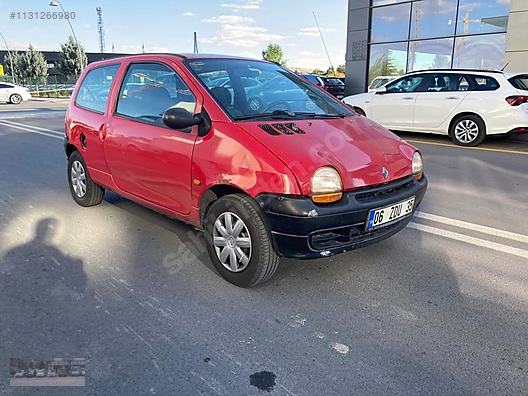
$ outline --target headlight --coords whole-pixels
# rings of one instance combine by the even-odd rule
[[[322,167],[315,172],[312,178],[311,182],[312,200],[317,203],[328,203],[338,201],[342,196],[342,182],[339,173],[333,167]]]
[[[412,173],[414,177],[418,180],[422,177],[423,171],[423,162],[421,154],[417,151],[415,151],[412,158]]]

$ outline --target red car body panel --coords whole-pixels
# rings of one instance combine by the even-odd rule
[[[215,185],[231,185],[254,197],[262,193],[270,193],[302,196],[310,195],[310,179],[317,168],[329,165],[335,167],[341,175],[345,191],[375,184],[385,183],[411,174],[411,158],[416,149],[385,129],[364,117],[354,116],[338,119],[315,119],[294,121],[306,134],[271,136],[258,126],[268,122],[233,122],[201,84],[182,63],[184,59],[175,55],[139,55],[132,58],[113,59],[88,65],[79,81],[93,68],[105,65],[121,64],[110,90],[105,114],[100,114],[81,108],[72,102],[66,114],[66,126],[68,142],[79,150],[84,158],[91,177],[97,184],[168,215],[196,225],[200,225],[200,202],[206,191]],[[115,114],[117,98],[126,69],[131,62],[156,62],[163,63],[175,70],[197,97],[195,114],[206,108],[213,126],[205,137],[198,136],[198,127],[194,125],[190,133],[147,124],[128,119]],[[382,177],[380,170],[384,165],[390,173],[389,180]],[[76,98],[80,85],[78,83],[71,97]],[[86,145],[81,144],[80,135],[85,135]]]

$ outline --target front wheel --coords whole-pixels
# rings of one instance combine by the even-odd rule
[[[455,144],[463,146],[475,146],[483,142],[486,136],[486,128],[484,122],[480,117],[473,115],[463,115],[456,119],[452,124],[450,130],[450,136],[455,143]]]
[[[229,282],[237,286],[247,288],[255,286],[268,280],[276,271],[279,261],[279,257],[274,248],[271,234],[267,226],[264,218],[257,204],[250,197],[240,194],[223,196],[212,204],[206,216],[204,225],[207,248],[210,257],[216,269]]]

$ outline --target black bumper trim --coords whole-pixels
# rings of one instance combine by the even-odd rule
[[[277,251],[284,257],[306,259],[317,258],[336,254],[370,245],[390,237],[405,227],[413,219],[411,214],[396,222],[375,230],[365,231],[366,218],[369,210],[390,205],[415,196],[415,210],[423,199],[427,186],[427,180],[424,175],[418,182],[411,176],[382,185],[345,193],[339,202],[325,205],[314,204],[309,197],[290,196],[271,194],[262,194],[255,198],[262,209],[268,221]]]

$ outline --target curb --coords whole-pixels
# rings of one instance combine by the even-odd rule
[[[31,102],[37,102],[56,103],[68,103],[70,100],[70,98],[43,98],[33,97],[28,100]]]

